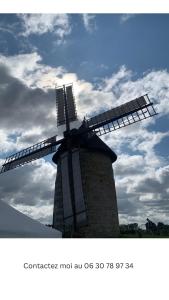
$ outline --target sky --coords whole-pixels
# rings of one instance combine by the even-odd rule
[[[115,175],[120,224],[137,222],[141,226],[146,223],[146,217],[155,222],[163,222],[169,224],[169,156],[168,152],[169,138],[169,62],[168,58],[169,48],[168,28],[169,24],[169,14],[0,14],[0,161],[2,165],[5,157],[31,145],[57,134],[61,137],[64,127],[57,128],[55,100],[55,85],[73,83],[73,87],[75,96],[79,121],[85,116],[89,117],[147,93],[154,104],[158,115],[152,118],[102,136],[103,140],[114,150],[118,157],[113,166]],[[53,206],[54,186],[57,168],[51,161],[51,155],[22,167],[0,175],[0,199],[29,216],[43,223],[51,223]]]

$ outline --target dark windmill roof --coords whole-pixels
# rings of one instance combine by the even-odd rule
[[[92,133],[93,134],[88,134],[77,136],[78,135],[73,136],[72,143],[73,141],[73,147],[79,147],[87,150],[93,152],[100,152],[104,153],[110,157],[112,161],[112,163],[116,161],[117,157],[117,156],[114,151],[111,150],[97,135]],[[64,153],[67,149],[66,141],[64,141],[60,146],[57,151],[54,155],[52,159],[54,163],[57,163],[57,161],[60,155]]]

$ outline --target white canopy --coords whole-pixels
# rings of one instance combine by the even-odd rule
[[[15,209],[4,202],[0,200],[0,238],[32,238],[61,238],[62,236],[61,232],[46,226],[35,220],[34,220],[20,212]]]

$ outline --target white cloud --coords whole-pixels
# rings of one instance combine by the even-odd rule
[[[135,14],[129,14],[125,13],[127,14],[122,14],[120,17],[120,22],[123,23],[127,22],[129,20],[135,16]]]
[[[17,55],[9,56],[0,55],[0,63],[5,65],[6,66],[10,69],[10,73],[15,77],[21,80],[24,80],[24,77],[29,73],[36,70],[38,67],[38,62],[42,61],[41,60],[41,57],[35,51],[34,53],[28,54],[21,54]]]
[[[105,92],[113,91],[114,88],[120,83],[126,81],[130,79],[132,75],[132,73],[129,69],[128,71],[127,69],[124,65],[119,68],[118,72],[111,74],[113,75],[109,78],[105,78],[103,84],[102,88],[103,88]]]
[[[47,33],[54,33],[58,38],[58,43],[63,42],[64,38],[71,33],[71,26],[69,20],[69,16],[66,14],[19,14],[18,16],[22,21],[24,30],[22,31],[22,35],[27,36],[31,35],[32,34],[41,35]]]
[[[15,142],[8,134],[10,133],[6,133],[4,130],[0,130],[0,151],[1,153],[5,153],[11,151],[15,151],[16,147],[15,146]]]
[[[91,14],[83,14],[82,17],[85,29],[90,33],[91,33],[96,30],[95,15]]]
[[[113,73],[111,77],[104,79],[102,85],[99,87],[104,91],[108,91],[112,93],[116,99],[116,105],[121,104],[140,96],[148,93],[151,101],[153,101],[157,108],[157,112],[163,115],[169,115],[169,84],[168,86],[169,78],[169,74],[167,70],[150,71],[146,74],[143,74],[143,76],[135,80],[132,79],[132,73],[129,69],[128,71],[125,66],[122,66],[117,73]],[[153,119],[150,119],[151,123]]]
[[[13,37],[13,33],[12,29],[7,28],[3,26],[0,24],[0,31],[2,32],[11,34]]]
[[[161,133],[156,133],[157,138],[154,139],[150,148],[149,145],[151,141],[144,139],[144,134],[142,137],[144,144],[148,148],[145,153],[140,150],[140,154],[134,155],[132,152],[130,155],[126,153],[122,153],[118,155],[118,159],[114,166],[116,182],[118,202],[119,204],[120,217],[124,221],[126,215],[126,222],[133,222],[135,217],[135,222],[138,221],[143,223],[147,217],[153,218],[156,223],[161,220],[168,223],[169,205],[169,194],[167,189],[169,177],[169,167],[166,160],[155,152],[154,146],[160,143],[161,139],[166,136]],[[145,135],[150,137],[151,133],[145,131]],[[137,146],[139,146],[139,142],[138,142]],[[128,144],[126,140],[126,145]]]
[[[0,63],[9,69],[12,76],[17,78],[22,81],[26,85],[30,87],[36,87],[45,89],[54,88],[57,82],[57,77],[58,77],[62,76],[65,72],[64,68],[62,67],[53,68],[49,66],[45,65],[41,63],[42,58],[41,57],[37,52],[33,52],[29,54],[21,54],[17,55],[9,56],[0,55]]]

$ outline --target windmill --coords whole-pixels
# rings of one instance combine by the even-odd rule
[[[116,161],[117,156],[99,137],[121,128],[132,124],[156,115],[156,112],[147,94],[119,106],[106,111],[88,119],[84,119],[78,129],[74,128],[70,129],[70,123],[77,120],[77,114],[72,84],[56,87],[57,126],[66,125],[66,129],[62,138],[57,141],[57,135],[49,138],[32,146],[7,157],[3,165],[0,173],[2,173],[23,165],[52,153],[55,152],[53,158],[53,162],[57,164],[57,174],[55,186],[55,192],[53,216],[53,227],[62,231],[65,237],[117,237],[119,234],[118,212],[116,194],[112,163]]]

